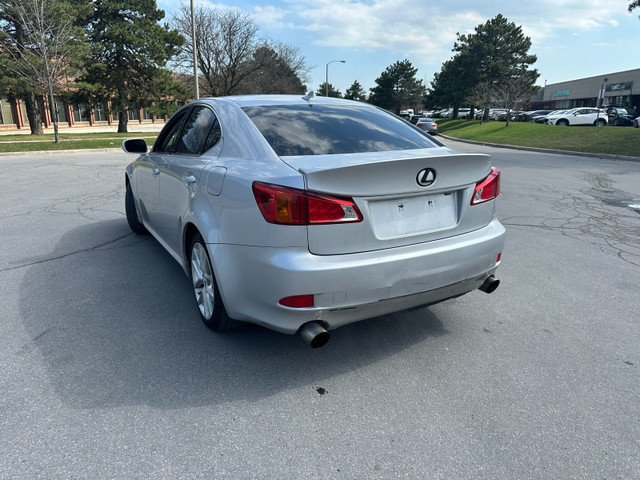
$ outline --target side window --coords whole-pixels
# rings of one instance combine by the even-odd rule
[[[186,119],[182,133],[178,141],[176,151],[178,153],[190,155],[196,155],[201,153],[205,147],[213,125],[218,123],[216,117],[212,110],[203,106],[195,106]]]
[[[172,153],[175,149],[176,142],[182,121],[186,113],[186,110],[172,117],[168,124],[167,124],[154,144],[153,152],[167,152]]]
[[[208,151],[211,148],[217,144],[221,137],[221,130],[220,125],[216,117],[215,118],[205,144],[204,151]]]

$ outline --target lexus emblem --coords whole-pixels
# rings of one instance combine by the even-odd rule
[[[418,173],[416,178],[418,185],[423,187],[427,187],[431,185],[435,182],[436,178],[436,174],[435,169],[427,168],[422,170]]]

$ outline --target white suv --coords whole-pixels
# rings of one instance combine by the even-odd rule
[[[549,115],[546,120],[546,123],[554,125],[564,126],[573,125],[588,125],[603,126],[607,124],[608,120],[606,112],[603,110],[599,110],[596,108],[575,108],[566,111],[560,114],[553,115]]]

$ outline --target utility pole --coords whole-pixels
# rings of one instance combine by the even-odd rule
[[[199,91],[198,70],[197,53],[196,30],[194,4],[193,0],[190,0],[191,12],[192,36],[193,58],[193,64],[194,86],[194,95],[196,100],[199,99]]]

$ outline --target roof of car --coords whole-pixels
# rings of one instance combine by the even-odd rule
[[[201,99],[201,100],[228,101],[235,103],[241,107],[255,106],[305,104],[313,103],[322,104],[343,104],[347,103],[351,105],[357,104],[360,105],[368,105],[360,102],[331,97],[314,96],[307,100],[304,95],[239,95],[235,96],[211,97]]]

